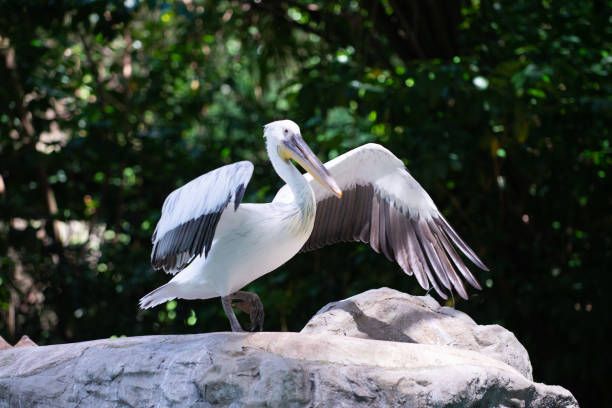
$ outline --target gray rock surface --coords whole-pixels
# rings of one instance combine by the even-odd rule
[[[344,300],[330,303],[322,308],[305,326],[301,333],[326,333],[368,339],[436,345],[445,345],[475,351],[503,362],[515,368],[526,377],[532,381],[532,368],[527,351],[511,332],[498,325],[478,325],[466,314],[453,308],[440,306],[437,301],[430,296],[413,296],[388,288],[381,288],[367,291]]]
[[[579,407],[570,392],[560,387],[534,383],[508,364],[478,352],[444,345],[386,341],[321,333],[264,333],[251,334],[233,333],[213,333],[192,335],[135,337],[48,346],[0,350],[0,407],[209,407],[218,406],[241,407],[396,407]]]

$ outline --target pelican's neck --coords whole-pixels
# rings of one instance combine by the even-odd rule
[[[268,154],[271,162],[275,170],[282,180],[286,182],[291,189],[295,198],[294,204],[300,208],[305,213],[309,213],[315,208],[315,200],[314,193],[310,185],[306,179],[294,165],[288,160],[283,160],[278,154],[275,148],[268,148]]]

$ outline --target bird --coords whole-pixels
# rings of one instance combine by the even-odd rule
[[[412,176],[399,158],[380,144],[369,143],[351,150],[323,164],[306,144],[296,123],[286,119],[265,124],[263,134],[269,159],[278,176],[286,183],[269,203],[242,203],[247,185],[251,178],[254,166],[247,160],[223,166],[202,175],[170,193],[163,203],[161,215],[152,237],[151,265],[175,276],[169,282],[146,295],[138,302],[144,310],[174,299],[204,299],[220,297],[223,309],[234,332],[244,331],[234,312],[233,306],[249,314],[249,331],[263,331],[264,308],[257,294],[241,290],[249,283],[278,268],[299,253],[315,250],[333,243],[351,241],[369,243],[373,250],[396,262],[406,274],[414,276],[422,288],[428,291],[433,289],[444,299],[454,292],[465,299],[469,298],[464,282],[481,291],[481,286],[462,260],[459,251],[479,268],[488,272],[487,267],[450,225],[424,189]],[[292,161],[307,171],[303,175]]]

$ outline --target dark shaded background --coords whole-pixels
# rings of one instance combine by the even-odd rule
[[[380,142],[402,159],[463,237],[475,248],[492,271],[476,273],[485,289],[456,304],[480,323],[498,323],[513,331],[530,352],[536,381],[568,387],[584,407],[612,405],[607,386],[609,310],[612,188],[611,122],[612,5],[610,1],[373,1],[136,1],[0,1],[0,335],[13,343],[24,333],[41,345],[114,336],[228,330],[228,323],[217,300],[172,302],[146,312],[138,311],[137,299],[170,278],[149,267],[150,240],[165,195],[190,179],[226,163],[245,159],[255,162],[255,174],[246,194],[246,201],[270,201],[281,183],[266,159],[261,126],[276,119],[290,118],[301,124],[303,136],[323,160],[369,141]],[[323,304],[384,285],[409,293],[423,294],[415,280],[364,245],[343,244],[296,257],[280,269],[248,286],[260,295],[267,310],[266,330],[299,330]]]

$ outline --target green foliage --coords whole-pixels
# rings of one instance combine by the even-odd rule
[[[137,299],[169,279],[149,266],[150,238],[166,194],[198,175],[235,160],[253,160],[256,170],[245,201],[270,201],[281,183],[266,159],[261,126],[276,119],[291,118],[300,124],[306,140],[324,160],[367,142],[382,143],[402,159],[463,237],[479,252],[492,271],[476,273],[485,289],[457,305],[482,323],[500,323],[516,333],[531,354],[536,380],[567,386],[583,404],[604,404],[605,360],[597,354],[608,344],[603,334],[609,320],[606,300],[612,247],[610,206],[612,90],[611,2],[473,1],[427,9],[427,2],[296,1],[288,3],[221,1],[83,1],[58,3],[42,1],[0,2],[0,253],[0,335],[13,342],[25,333],[41,344],[128,335],[228,330],[228,325],[218,301],[173,301],[149,311],[138,311]],[[298,256],[275,272],[251,284],[266,306],[266,330],[298,330],[325,303],[382,285],[422,295],[415,280],[364,245],[343,244]]]

